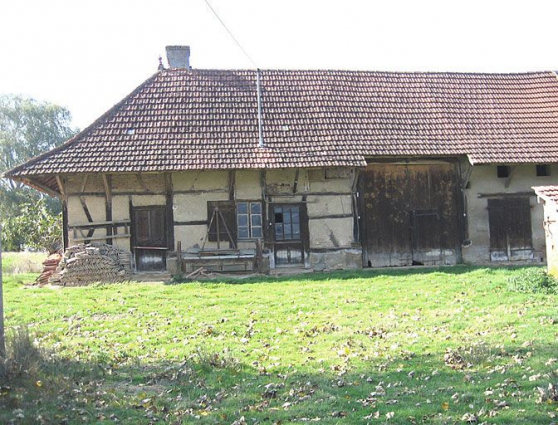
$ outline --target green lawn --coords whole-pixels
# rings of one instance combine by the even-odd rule
[[[550,424],[558,413],[558,402],[541,400],[538,389],[558,382],[558,296],[510,293],[506,281],[520,269],[457,268],[365,271],[307,275],[282,279],[262,278],[237,284],[212,282],[171,285],[156,283],[134,283],[63,289],[25,287],[36,275],[17,275],[5,277],[6,326],[28,325],[40,344],[55,351],[54,359],[33,382],[9,385],[0,391],[0,423],[5,423],[19,415],[15,423],[86,423],[90,422],[159,423],[239,424],[316,422],[329,424],[388,423],[513,423]]]

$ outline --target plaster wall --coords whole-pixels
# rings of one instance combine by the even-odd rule
[[[548,273],[558,278],[558,206],[552,202],[544,202],[544,222],[546,238],[546,246]]]
[[[523,164],[515,167],[508,187],[505,186],[506,178],[497,178],[497,165],[478,165],[474,167],[469,180],[469,188],[465,190],[468,220],[468,237],[472,242],[471,246],[463,248],[462,253],[464,263],[490,263],[490,238],[488,212],[488,197],[478,197],[484,195],[511,194],[521,192],[528,192],[534,195],[530,197],[532,238],[534,253],[534,261],[544,261],[545,255],[545,238],[543,226],[543,206],[537,203],[531,186],[554,184],[558,181],[558,165],[551,165],[551,172],[549,177],[537,177],[535,164]]]

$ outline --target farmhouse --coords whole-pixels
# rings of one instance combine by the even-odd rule
[[[135,270],[191,270],[201,265],[228,270],[291,266],[322,269],[519,261],[538,262],[546,260],[542,205],[538,205],[532,186],[558,184],[558,77],[552,72],[505,74],[364,72],[345,71],[231,70],[190,69],[188,47],[168,47],[169,66],[159,71],[77,136],[60,146],[7,172],[6,176],[63,199],[65,246],[90,241],[104,241],[133,252]]]

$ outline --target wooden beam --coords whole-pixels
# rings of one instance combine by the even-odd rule
[[[501,193],[496,193],[482,194],[480,193],[476,196],[479,198],[494,198],[499,197],[497,198],[516,197],[535,197],[536,195],[534,191],[527,191],[523,192]]]
[[[236,175],[235,170],[229,170],[228,175],[228,186],[229,198],[230,202],[235,200],[236,188],[236,181],[235,183]]]
[[[310,220],[329,219],[338,219],[349,218],[353,218],[353,214],[352,213],[349,213],[345,214],[339,214],[321,215],[309,216],[308,219]]]
[[[55,190],[35,181],[34,181],[27,179],[21,179],[20,181],[25,184],[32,187],[36,188],[36,189],[56,198],[60,198],[62,197],[61,193],[56,192]]]
[[[112,197],[111,176],[106,174],[102,174],[102,178],[105,191],[105,214],[107,222],[112,222]],[[112,242],[113,229],[111,225],[106,225],[106,235],[107,237],[106,242],[108,245],[112,245],[113,241]]]
[[[66,200],[62,200],[62,220],[63,244],[63,248],[64,252],[69,246],[68,227],[68,213],[67,202]]]
[[[143,179],[141,173],[136,173],[136,177],[138,181],[138,182],[143,190],[148,193],[152,193],[152,191],[148,188]]]
[[[66,189],[62,179],[59,174],[55,176],[60,192],[60,193],[63,199],[65,199],[67,198],[66,193]]]
[[[516,166],[510,166],[509,171],[508,177],[506,178],[505,183],[505,188],[508,188],[510,184],[514,173],[516,169]]]
[[[165,186],[166,208],[166,232],[167,246],[169,250],[173,250],[174,248],[174,197],[172,179],[172,175],[169,173],[165,173]]]
[[[297,168],[295,172],[295,175],[293,187],[293,195],[297,193],[298,185],[299,176],[300,172],[300,169]]]
[[[85,188],[87,184],[89,175],[87,174],[86,173],[83,177],[82,184],[80,190],[80,194],[83,194],[85,192]]]
[[[91,215],[84,198],[80,196],[79,199],[87,219],[90,223],[93,223],[93,220]],[[87,236],[88,237],[92,237],[94,233],[94,229],[89,229]]]

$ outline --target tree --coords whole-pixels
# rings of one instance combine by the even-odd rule
[[[66,108],[46,102],[40,102],[33,99],[10,95],[0,95],[0,174],[22,163],[27,160],[51,149],[73,136],[77,131],[71,127],[71,114]],[[5,223],[21,214],[24,205],[42,200],[49,213],[56,216],[61,210],[61,206],[58,200],[45,195],[20,183],[7,179],[0,179],[0,219]],[[6,247],[12,247],[21,243],[26,244],[27,241],[15,240],[10,241],[4,236]]]
[[[25,204],[21,206],[21,213],[16,216],[9,217],[5,221],[2,235],[6,243],[6,250],[17,250],[23,245],[26,247],[41,251],[46,251],[50,253],[58,251],[62,246],[62,220],[61,213],[54,214],[50,211],[44,198],[34,202]]]

